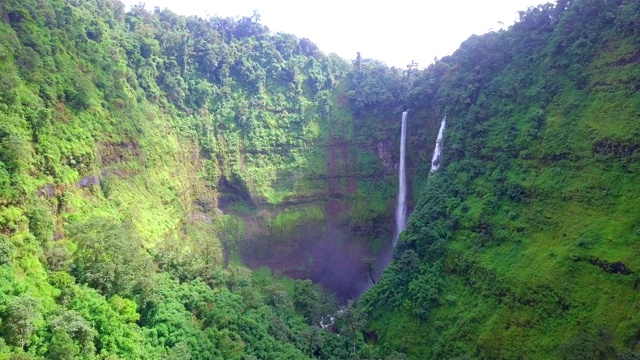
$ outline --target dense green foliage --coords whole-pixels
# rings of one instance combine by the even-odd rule
[[[395,260],[376,287],[363,296],[361,303],[384,349],[406,351],[410,358],[553,359],[635,359],[639,357],[640,302],[638,298],[640,239],[639,157],[640,141],[640,57],[640,7],[637,1],[602,1],[580,0],[530,8],[511,29],[468,38],[452,56],[443,58],[416,76],[407,100],[410,106],[432,108],[421,111],[447,117],[441,170],[429,176],[429,184],[417,203],[409,224],[395,252]]]
[[[340,90],[335,86],[350,69],[348,63],[334,55],[323,55],[312,42],[287,34],[271,33],[253,17],[238,19],[183,17],[166,10],[149,11],[138,5],[126,13],[120,1],[37,1],[9,0],[0,2],[0,359],[299,359],[308,357],[341,359],[367,348],[360,333],[351,329],[343,337],[316,327],[321,316],[335,312],[335,301],[308,281],[271,276],[269,270],[250,271],[239,263],[240,240],[267,227],[280,242],[292,236],[300,223],[325,220],[321,201],[329,197],[326,177],[345,176],[346,161],[330,169],[325,160],[326,144],[334,139],[329,130],[339,122],[352,127],[348,104],[331,106]],[[356,213],[346,213],[343,221],[356,227],[371,220]],[[390,212],[380,205],[370,217]],[[317,201],[308,206],[298,204],[299,199]],[[337,186],[331,195],[339,194],[345,186]],[[268,212],[264,217],[255,216],[257,210]],[[343,142],[350,134],[339,134]]]
[[[640,4],[630,0],[576,0],[530,8],[512,28],[467,39],[458,51],[423,70],[404,71],[358,55],[353,64],[322,52],[309,40],[267,30],[255,16],[238,19],[184,17],[165,10],[134,6],[128,13],[118,0],[5,0],[0,5],[0,359],[339,359],[470,358],[493,359],[638,359],[639,334],[640,165]],[[252,271],[242,265],[242,250],[261,260],[308,257],[295,251],[334,243],[365,244],[361,255],[374,255],[390,241],[401,111],[410,108],[408,160],[414,211],[391,264],[376,286],[337,312],[335,299],[308,280],[294,280],[263,267]],[[441,171],[428,173],[439,122],[447,114]],[[336,314],[331,332],[317,326],[326,314]],[[374,269],[373,258],[356,258],[360,267]],[[293,262],[295,274],[307,274]]]

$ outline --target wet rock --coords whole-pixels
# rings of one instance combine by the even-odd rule
[[[99,177],[95,175],[91,175],[84,178],[79,182],[77,184],[78,187],[83,188],[89,187],[91,186],[95,186],[99,185],[100,181]]]
[[[101,178],[105,178],[109,176],[114,176],[120,178],[128,178],[132,176],[126,171],[122,169],[104,169],[102,170],[101,171]]]
[[[199,222],[210,223],[212,222],[212,218],[205,214],[201,212],[193,212],[190,217],[192,222]]]
[[[214,211],[212,210],[216,209],[216,202],[210,199],[203,199],[199,198],[194,200],[194,204],[199,207],[205,212]]]
[[[617,140],[611,139],[605,139],[596,143],[593,147],[593,152],[599,154],[607,155],[611,155],[617,159],[632,159],[637,152],[640,148],[640,144],[634,143],[625,142]]]
[[[619,261],[615,262],[610,262],[605,260],[601,260],[596,257],[592,257],[587,261],[591,264],[599,267],[606,272],[618,274],[629,275],[633,273],[626,265]]]
[[[393,145],[391,141],[386,140],[384,141],[379,141],[377,144],[377,153],[378,157],[381,161],[386,173],[389,174],[394,172],[394,165],[395,165],[392,154],[392,145]]]
[[[55,188],[54,184],[46,184],[46,185],[39,189],[41,195],[47,197],[47,198],[55,196]]]

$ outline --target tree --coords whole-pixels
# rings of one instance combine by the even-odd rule
[[[361,70],[362,60],[361,53],[359,52],[357,52],[356,60],[354,62],[354,69],[356,73],[357,76]]]
[[[320,296],[317,290],[313,287],[313,283],[309,279],[305,280],[296,280],[294,284],[294,297],[293,295],[295,309],[306,318],[309,324],[316,322],[318,315],[316,310],[320,301]]]
[[[440,301],[440,294],[443,288],[443,276],[439,264],[431,266],[427,265],[422,265],[420,269],[420,275],[414,278],[410,283],[408,287],[410,296],[414,303],[413,310],[416,315],[423,320],[427,319],[432,308],[438,305]]]
[[[55,222],[49,209],[41,205],[34,205],[25,213],[29,221],[29,227],[30,231],[43,245],[46,244],[52,240],[55,228]]]
[[[345,308],[344,306],[338,313],[336,317],[336,323],[341,331],[346,330],[352,341],[353,354],[356,354],[356,347],[358,339],[358,333],[366,325],[366,319],[363,313],[357,309],[357,303],[350,300]]]
[[[38,324],[42,319],[39,308],[40,304],[38,300],[30,296],[20,296],[13,299],[8,305],[3,317],[2,332],[3,336],[9,343],[24,349],[30,342],[30,338],[37,328]]]
[[[319,49],[317,45],[310,40],[306,38],[301,38],[299,42],[299,44],[302,54],[306,56],[313,57],[317,57],[319,53]]]
[[[278,314],[286,313],[292,308],[291,303],[285,288],[282,284],[277,283],[264,287],[263,290],[267,298],[269,306],[273,307]]]
[[[53,318],[50,323],[53,330],[54,334],[58,334],[59,339],[62,343],[68,337],[72,341],[76,341],[83,350],[84,353],[92,353],[94,349],[93,340],[95,334],[95,330],[91,326],[88,321],[77,312],[72,310],[68,310]],[[60,334],[59,334],[61,331],[68,336],[66,337]],[[117,296],[113,298],[118,298]]]
[[[54,271],[61,271],[67,269],[68,263],[71,257],[71,254],[67,248],[63,245],[56,243],[46,249],[44,253],[45,259],[49,270]]]
[[[305,351],[309,357],[313,357],[319,354],[324,345],[324,340],[322,336],[322,331],[319,327],[315,326],[309,327],[300,334],[300,336],[303,341]]]
[[[69,334],[63,330],[56,330],[51,340],[46,356],[47,360],[74,360],[79,353],[79,349],[73,342]]]
[[[407,83],[410,84],[412,83],[412,77],[411,75],[418,70],[418,63],[412,60],[410,64],[407,65]]]
[[[363,257],[363,262],[368,275],[374,285],[376,284],[376,282],[373,276],[376,264],[376,259],[372,257],[365,257],[364,259]]]
[[[74,273],[79,281],[86,283],[108,296],[116,294],[130,296],[150,289],[154,271],[151,259],[144,249],[142,240],[137,234],[131,223],[121,224],[113,219],[102,217],[95,217],[87,221],[70,226],[71,238],[77,242],[77,248],[74,254]]]

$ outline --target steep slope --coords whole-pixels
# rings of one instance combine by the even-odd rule
[[[416,104],[429,104],[447,119],[441,170],[431,175],[396,251],[395,260],[378,285],[362,296],[361,309],[369,315],[369,327],[376,332],[382,349],[407,351],[409,358],[556,359],[636,359],[640,340],[640,299],[638,295],[640,265],[639,152],[640,146],[640,59],[639,4],[634,1],[582,1],[540,6],[521,13],[521,20],[508,30],[470,37],[454,54],[437,62],[417,77],[410,98]]]
[[[357,57],[353,64],[321,52],[310,40],[268,31],[255,17],[238,19],[183,17],[166,10],[135,7],[128,13],[119,1],[4,0],[0,10],[0,359],[126,358],[130,359],[389,358],[495,358],[636,359],[640,338],[638,287],[640,229],[638,162],[640,147],[640,33],[638,1],[583,0],[531,8],[508,30],[470,37],[457,52],[422,71],[390,69],[378,62]],[[283,273],[321,283],[343,301],[367,288],[377,254],[386,251],[391,237],[401,112],[409,107],[408,160],[413,214],[395,252],[395,260],[377,285],[337,314],[332,333],[316,327],[322,316],[336,312],[335,301],[309,282],[279,276]],[[448,122],[440,171],[430,175],[429,164],[440,120],[446,113]]]
[[[359,136],[348,99],[348,63],[334,55],[324,55],[311,41],[269,31],[254,18],[233,19],[185,17],[157,8],[152,13],[139,6],[126,13],[120,1],[38,1],[6,0],[0,6],[0,358],[181,358],[204,359],[348,357],[348,350],[363,345],[357,334],[339,337],[314,327],[321,316],[333,312],[335,304],[308,281],[272,278],[268,269],[251,272],[239,262],[241,254],[252,265],[269,264],[276,271],[302,278],[311,277],[344,298],[358,293],[346,284],[358,275],[366,281],[366,257],[373,257],[389,236],[394,169],[387,146],[397,125],[379,119],[371,123],[381,130],[377,138]],[[340,256],[353,266],[323,279],[319,263],[336,264]],[[312,252],[313,246],[334,246],[325,253]],[[277,262],[290,257],[300,262]],[[356,249],[344,256],[341,250]]]

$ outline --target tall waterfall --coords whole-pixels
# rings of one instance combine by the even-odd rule
[[[441,153],[442,140],[445,127],[446,120],[446,116],[444,116],[441,122],[441,124],[437,137],[436,144],[433,155],[431,163],[431,172],[437,171],[440,165],[438,161]]]
[[[396,209],[396,230],[392,244],[382,249],[379,257],[374,266],[373,271],[368,274],[371,281],[366,281],[364,285],[360,288],[362,293],[374,284],[381,277],[384,270],[392,261],[394,249],[398,242],[400,233],[405,229],[407,221],[407,206],[406,195],[407,189],[406,170],[405,161],[407,121],[408,113],[406,110],[402,115],[399,170],[399,187],[397,204]],[[439,131],[432,161],[431,172],[439,169],[438,158],[441,152],[441,144],[446,120],[446,116],[442,121]]]
[[[405,229],[407,212],[406,197],[406,177],[405,156],[406,138],[407,116],[408,112],[404,111],[402,114],[401,139],[399,169],[399,188],[397,205],[396,210],[396,235],[394,239],[394,247],[398,239],[399,234]]]

